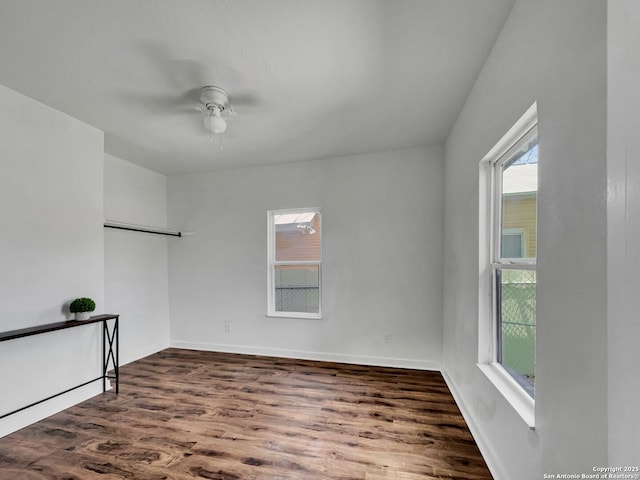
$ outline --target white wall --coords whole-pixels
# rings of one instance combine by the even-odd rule
[[[96,313],[104,313],[103,233],[102,228],[103,204],[102,168],[103,160],[103,133],[81,122],[0,85],[0,226],[0,332],[70,319],[68,303],[77,296],[89,296],[97,302]],[[0,410],[3,414],[96,377],[100,374],[98,326],[93,325],[4,342],[0,346]],[[100,387],[97,383],[0,421],[0,436],[12,431],[98,393]]]
[[[441,317],[443,229],[443,149],[423,148],[266,167],[228,170],[169,178],[169,220],[172,225],[197,234],[171,243],[169,272],[172,346],[364,363],[439,369],[442,343],[442,321]],[[267,210],[295,207],[322,207],[323,214],[323,320],[265,318],[267,306]],[[385,331],[391,333],[393,339],[387,345],[383,341]],[[231,322],[231,332],[225,335],[224,322]]]
[[[168,255],[168,237],[159,235],[111,229],[105,229],[105,301],[109,312],[120,314],[120,362],[125,364],[169,347]],[[137,166],[119,158],[106,154],[104,168],[104,217],[109,220],[156,227],[167,227],[167,180],[165,176]]]
[[[444,315],[444,356],[446,376],[497,480],[540,480],[544,473],[591,473],[594,465],[607,465],[606,183],[606,3],[596,0],[533,1],[517,0],[501,34],[460,115],[446,145],[446,199]],[[535,100],[538,104],[540,154],[537,325],[536,429],[532,432],[477,367],[478,347],[478,162]]]
[[[640,3],[634,0],[621,0],[608,3],[608,138],[607,166],[609,183],[608,207],[608,262],[607,266],[608,286],[608,392],[609,426],[608,444],[610,465],[640,465],[640,416],[638,412],[638,399],[640,395],[640,376],[638,372],[638,340],[640,336],[640,323],[637,316],[640,311],[640,277],[639,272],[640,254],[640,163],[637,158],[637,133],[640,129],[640,33]]]

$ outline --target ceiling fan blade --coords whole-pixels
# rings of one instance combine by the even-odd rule
[[[118,100],[123,100],[130,104],[137,106],[151,113],[163,115],[170,114],[192,113],[197,111],[197,102],[186,101],[186,99],[181,97],[172,97],[172,95],[126,91],[118,93]]]
[[[222,115],[228,118],[233,118],[237,117],[238,114],[233,105],[229,104],[222,113],[224,114]]]
[[[211,84],[217,80],[212,69],[208,68],[201,62],[191,59],[174,59],[169,62],[169,67],[170,73],[176,81],[181,87],[192,88],[199,87]]]
[[[260,104],[261,102],[258,96],[253,92],[244,92],[246,93],[230,94],[230,100],[233,105],[240,106],[255,106]]]
[[[176,97],[176,101],[181,104],[189,107],[193,111],[203,111],[204,107],[201,103],[200,96],[201,92],[201,88],[193,88],[184,92]]]

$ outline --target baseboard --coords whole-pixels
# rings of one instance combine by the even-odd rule
[[[0,438],[5,436],[39,421],[102,393],[102,381],[96,381],[92,383],[45,402],[39,404],[0,420]]]
[[[486,438],[482,433],[466,405],[453,379],[448,373],[444,364],[441,372],[446,383],[454,398],[455,402],[460,410],[479,449],[494,479],[495,480],[507,480],[506,472],[498,458],[494,452]]]
[[[23,428],[102,393],[102,386],[101,382],[97,381],[73,391],[39,404],[0,420],[0,438]],[[120,355],[120,366],[122,366],[150,355],[169,347],[168,339],[166,342],[160,342],[140,348],[126,355]]]
[[[119,360],[119,367],[133,362],[163,350],[170,346],[168,338],[166,341],[160,342],[150,345],[139,348],[132,352],[128,352],[125,354],[121,353]]]
[[[441,362],[388,357],[366,356],[290,350],[252,347],[246,346],[172,340],[170,343],[171,347],[198,350],[276,357],[321,361],[362,365],[415,369],[418,370],[441,371]]]

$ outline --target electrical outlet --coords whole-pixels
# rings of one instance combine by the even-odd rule
[[[230,332],[231,334],[231,322],[229,321],[225,321],[224,325],[225,333],[229,334]]]
[[[385,332],[384,335],[383,339],[384,343],[388,344],[391,343],[392,338],[392,334],[389,332]]]

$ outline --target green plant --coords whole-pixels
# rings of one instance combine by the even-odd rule
[[[71,313],[82,312],[91,312],[95,310],[96,305],[94,301],[90,298],[84,297],[80,297],[82,298],[77,298],[70,303],[70,309]]]

